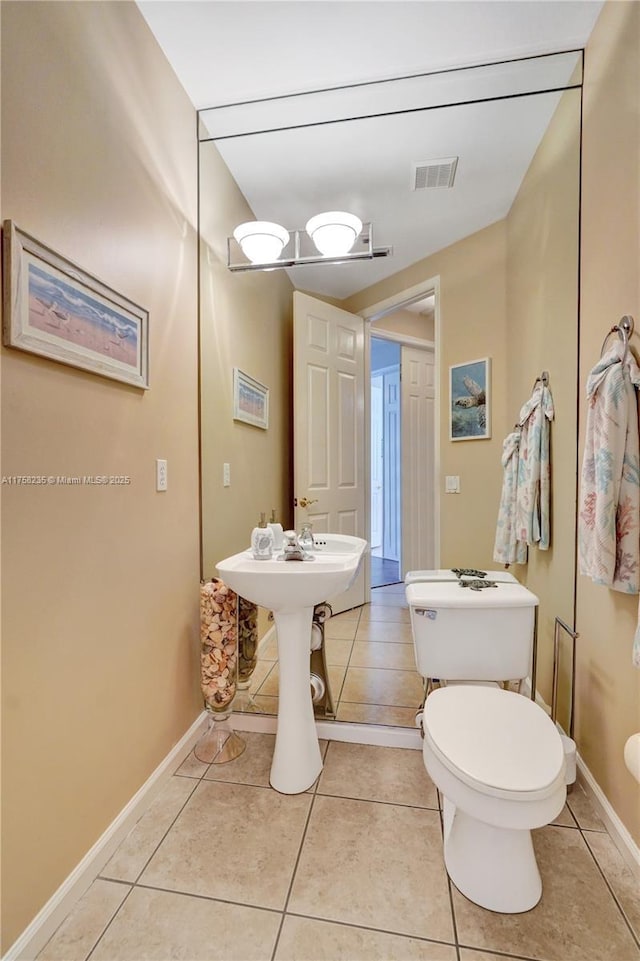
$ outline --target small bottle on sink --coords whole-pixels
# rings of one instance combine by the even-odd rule
[[[261,513],[259,525],[253,529],[251,537],[251,547],[254,558],[260,560],[266,560],[271,558],[273,553],[274,539],[273,531],[267,527],[264,513]]]

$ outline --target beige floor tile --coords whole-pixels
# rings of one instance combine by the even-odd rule
[[[362,611],[364,606],[359,606],[332,616],[325,624],[333,620],[334,622],[341,621],[358,620]]]
[[[493,913],[471,903],[454,888],[453,896],[459,941],[461,945],[552,961],[638,961],[640,953],[578,830],[558,827],[548,827],[534,832],[534,844],[543,884],[542,899],[534,909],[523,914],[511,915]]]
[[[258,650],[258,656],[259,660],[270,661],[276,661],[278,656],[277,643],[277,637],[275,631],[274,631],[269,638],[260,643]]]
[[[600,831],[605,832],[606,828],[580,784],[576,783],[572,791],[567,797],[567,803],[579,826],[582,830]]]
[[[591,850],[612,889],[637,937],[640,939],[640,883],[629,868],[609,835],[597,832],[589,831],[584,834],[585,841]]]
[[[421,750],[401,749],[332,741],[329,747],[317,792],[322,794],[438,809],[436,790],[425,768]]]
[[[392,606],[409,610],[408,607],[404,592],[400,593],[391,592],[385,593],[377,593],[376,591],[372,591],[371,596],[371,607],[386,606]]]
[[[91,961],[164,961],[181,958],[191,961],[269,961],[275,943],[281,916],[274,912],[186,896],[163,891],[138,889],[134,890],[100,942]]]
[[[85,961],[116,912],[131,889],[128,885],[97,879],[79,901],[37,957],[38,961]]]
[[[278,663],[275,662],[268,674],[254,694],[254,699],[256,694],[263,696],[277,697],[278,695],[279,676]]]
[[[332,695],[335,705],[339,701],[347,669],[345,665],[327,665],[328,677]]]
[[[353,649],[349,663],[350,667],[370,667],[414,671],[416,669],[413,644],[383,643],[375,641],[363,641],[359,640],[354,642]]]
[[[238,732],[246,744],[244,752],[238,757],[231,761],[218,765],[214,764],[210,765],[205,776],[205,780],[215,780],[268,787],[270,771],[273,755],[275,740],[275,735],[255,732]]]
[[[276,961],[354,961],[433,961],[456,961],[455,947],[386,933],[363,928],[323,921],[286,916],[275,957]]]
[[[257,663],[255,668],[251,676],[249,690],[252,694],[258,691],[260,687],[272,669],[275,662],[275,660],[268,660],[260,658]]]
[[[366,605],[363,609],[359,624],[360,626],[371,621],[376,622],[381,622],[403,623],[410,624],[410,615],[409,610],[402,607],[394,606],[385,606],[379,605]]]
[[[423,681],[415,672],[348,667],[342,691],[341,700],[352,702],[376,704],[392,706],[417,708],[423,700]]]
[[[348,664],[353,645],[353,639],[348,640],[344,639],[332,638],[325,637],[325,656],[328,665],[340,665],[345,666]]]
[[[390,622],[381,622],[369,621],[359,626],[356,636],[356,641],[369,641],[383,643],[398,643],[405,644],[413,649],[413,638],[410,624],[401,624]]]
[[[349,640],[353,640],[355,636],[359,621],[358,619],[342,620],[338,618],[332,618],[325,623],[325,638],[331,638]]]
[[[277,715],[278,711],[278,696],[268,696],[256,694],[254,700],[257,706],[261,709],[262,713],[270,715]]]
[[[134,882],[136,880],[198,783],[191,778],[174,776],[167,783],[163,789],[118,848],[101,873],[103,877],[117,880]]]
[[[466,949],[460,949],[460,961],[509,961],[513,956],[503,954],[497,955],[485,952]]]
[[[405,585],[403,581],[399,581],[395,583],[372,589],[372,593],[377,597],[381,597],[387,594],[392,593],[392,594],[399,593],[405,594]]]
[[[207,769],[208,765],[198,760],[195,756],[192,750],[187,757],[176,771],[174,775],[195,778],[201,778]]]
[[[551,824],[569,827],[577,827],[576,822],[571,813],[566,803],[564,808]]]
[[[341,700],[336,715],[336,721],[383,725],[387,726],[414,727],[416,708],[410,708],[352,703]]]
[[[442,859],[442,846],[439,815],[434,811],[371,802],[330,797],[316,796],[288,907],[292,913],[381,929],[388,932],[452,942],[453,930],[447,882]]]
[[[269,789],[238,784],[204,781],[198,784],[191,798],[141,877],[141,883],[166,889],[277,909],[283,908],[299,848],[311,800],[310,794],[286,796]]]

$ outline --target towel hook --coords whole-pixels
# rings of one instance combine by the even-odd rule
[[[626,315],[621,318],[620,323],[611,327],[604,339],[600,354],[602,358],[607,340],[612,333],[618,333],[624,345],[624,349],[623,360],[628,349],[630,339],[634,330],[634,318],[630,315]]]

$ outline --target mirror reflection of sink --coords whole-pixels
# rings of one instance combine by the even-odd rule
[[[279,694],[276,740],[270,778],[271,785],[280,792],[290,794],[306,791],[314,782],[323,767],[315,724],[310,682],[310,645],[314,605],[348,589],[358,572],[368,542],[355,536],[336,534],[317,534],[312,561],[286,561],[277,559],[255,560],[250,549],[234,555],[216,564],[219,575],[228,586],[242,597],[274,612],[278,646]]]
[[[290,612],[315,605],[347,589],[355,577],[367,542],[359,538],[347,535],[330,534],[316,536],[316,548],[312,551],[313,561],[285,561],[277,559],[277,553],[270,560],[255,560],[250,550],[234,555],[216,564],[221,578],[238,594],[250,601],[270,610]]]

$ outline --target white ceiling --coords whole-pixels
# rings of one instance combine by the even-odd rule
[[[568,82],[575,60],[549,57],[529,64],[454,73],[421,81],[399,82],[335,91],[342,86],[581,48],[585,45],[601,7],[601,0],[470,0],[320,0],[138,0],[140,8],[196,109],[320,90],[325,93],[202,113],[201,117],[212,134],[271,130],[214,141],[257,218],[276,221],[289,228],[302,228],[310,216],[325,209],[347,209],[374,223],[375,246],[393,246],[393,257],[333,266],[293,267],[288,273],[297,288],[344,298],[506,215],[560,96],[557,92],[507,99],[513,93],[555,88]],[[455,187],[417,192],[409,189],[412,163],[459,156]],[[465,101],[505,94],[506,98],[477,104]],[[432,104],[464,103],[426,110]],[[201,184],[201,196],[206,204],[206,184]],[[371,115],[402,110],[387,117]]]

